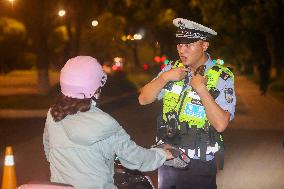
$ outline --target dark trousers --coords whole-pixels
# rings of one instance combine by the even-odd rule
[[[158,173],[158,181],[159,189],[217,189],[216,180],[216,172],[217,172],[215,160],[214,160],[207,162],[203,162],[199,160],[191,160],[190,164],[189,164],[188,168],[184,169],[180,169],[174,168],[167,166],[163,166],[159,168]]]

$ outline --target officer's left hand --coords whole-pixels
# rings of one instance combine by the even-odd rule
[[[207,79],[199,74],[195,74],[197,75],[193,75],[191,80],[190,83],[190,84],[194,90],[198,93],[205,89],[206,89],[206,87]]]

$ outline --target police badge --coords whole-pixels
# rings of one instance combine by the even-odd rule
[[[225,98],[228,103],[232,103],[233,101],[233,89],[231,88],[227,88],[224,90],[225,96]]]
[[[227,73],[223,71],[222,72],[220,76],[222,79],[226,81],[229,77],[230,79],[230,75]]]

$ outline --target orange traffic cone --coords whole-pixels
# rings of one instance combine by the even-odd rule
[[[4,167],[3,171],[2,184],[2,189],[16,189],[17,185],[16,182],[16,178],[14,162],[13,151],[11,146],[7,146],[6,148],[5,157]]]

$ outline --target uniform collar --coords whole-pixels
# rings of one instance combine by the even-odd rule
[[[208,70],[212,68],[214,65],[214,64],[209,53],[206,53],[206,54],[208,58],[204,65],[206,66],[205,73],[209,71]],[[190,74],[191,76],[191,71]]]
[[[214,66],[214,64],[211,58],[209,53],[206,53],[206,54],[208,57],[208,59],[205,64],[206,67],[205,72],[206,72]]]
[[[91,102],[91,109],[93,109],[97,108],[97,102],[96,101],[92,99]]]
[[[211,68],[215,65],[214,64],[209,53],[206,52],[206,54],[208,58],[204,65],[206,66],[205,72],[206,72]],[[180,59],[179,58],[178,63],[179,64],[177,67],[181,67],[179,65],[183,66],[184,66]]]

